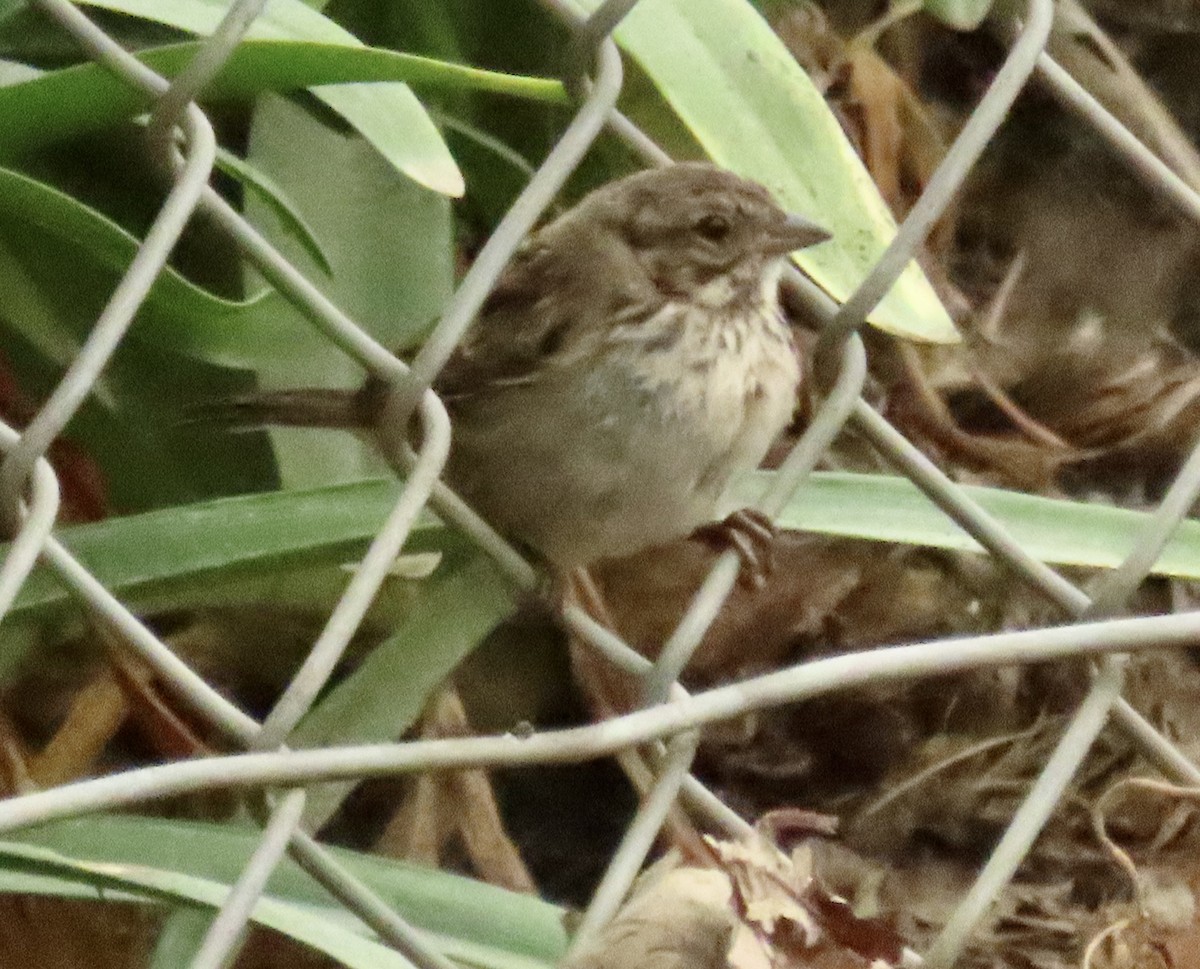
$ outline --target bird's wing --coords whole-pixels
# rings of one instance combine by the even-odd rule
[[[532,243],[519,251],[482,307],[478,317],[437,378],[434,389],[447,401],[495,387],[528,381],[537,371],[541,360],[555,349],[565,330],[571,323],[567,301],[558,298],[555,260],[545,248]]]
[[[472,327],[435,382],[435,390],[448,402],[532,382],[556,357],[568,355],[584,335],[602,330],[607,325],[651,313],[662,300],[656,290],[649,293],[640,276],[625,265],[625,251],[598,233],[552,233],[545,231],[528,240],[503,274]]]

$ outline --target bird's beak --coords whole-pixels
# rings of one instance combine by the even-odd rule
[[[781,254],[785,254],[823,242],[831,238],[831,233],[807,218],[790,213],[784,221],[773,226],[769,233],[770,237],[768,244],[770,249]]]

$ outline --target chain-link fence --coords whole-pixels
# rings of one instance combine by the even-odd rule
[[[1185,464],[1124,560],[1088,594],[1022,549],[1003,528],[861,398],[867,366],[858,328],[901,273],[1030,78],[1036,75],[1065,106],[1085,120],[1153,191],[1199,222],[1200,199],[1044,52],[1052,23],[1053,0],[1030,0],[1006,61],[885,253],[856,292],[840,308],[796,271],[792,280],[826,328],[820,351],[836,363],[836,378],[807,430],[780,467],[761,510],[775,516],[843,429],[851,426],[986,549],[1062,609],[1064,625],[1050,628],[917,644],[818,660],[688,697],[675,681],[736,583],[739,559],[730,551],[720,557],[655,663],[646,660],[580,609],[568,608],[566,620],[574,632],[615,665],[643,676],[652,705],[594,726],[534,734],[293,751],[282,744],[323,688],[425,505],[470,535],[523,589],[535,584],[532,567],[439,483],[452,432],[447,412],[430,387],[517,247],[601,132],[609,128],[653,165],[669,162],[614,106],[622,85],[622,62],[610,33],[637,0],[610,0],[584,21],[562,0],[546,1],[574,31],[574,74],[569,80],[580,106],[563,135],[486,243],[410,367],[404,365],[353,323],[208,186],[216,149],[212,127],[193,99],[213,77],[265,4],[263,0],[238,0],[186,69],[170,84],[123,50],[66,0],[38,0],[39,5],[97,61],[155,100],[150,141],[175,184],[83,347],[48,400],[21,434],[1,426],[0,502],[14,541],[0,571],[0,617],[39,561],[52,569],[97,622],[129,645],[195,714],[247,752],[145,768],[9,799],[0,804],[0,831],[196,790],[233,787],[261,791],[263,836],[209,930],[193,967],[224,965],[236,947],[269,875],[286,852],[384,940],[420,967],[445,969],[452,964],[299,827],[306,794],[296,785],[452,768],[547,764],[610,756],[637,745],[658,744],[658,776],[626,833],[576,935],[576,945],[611,919],[677,799],[716,829],[743,835],[749,827],[688,773],[701,727],[716,721],[861,685],[998,665],[1073,657],[1096,657],[1095,676],[1062,738],[972,887],[927,953],[926,965],[950,966],[1026,854],[1104,725],[1115,720],[1170,777],[1200,784],[1200,770],[1122,698],[1123,655],[1144,648],[1193,644],[1200,636],[1200,613],[1114,619],[1200,493],[1200,449]],[[95,579],[54,537],[59,485],[44,455],[96,383],[193,212],[205,212],[284,297],[370,373],[395,383],[419,413],[421,449],[393,458],[407,469],[402,493],[297,674],[262,723],[253,720],[211,688]]]

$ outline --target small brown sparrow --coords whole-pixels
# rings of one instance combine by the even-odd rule
[[[755,468],[794,413],[800,379],[800,364],[778,302],[778,286],[786,254],[827,239],[828,233],[807,220],[785,213],[762,186],[707,164],[685,163],[636,174],[606,185],[527,239],[506,269],[471,330],[434,385],[452,418],[452,447],[444,479],[496,529],[534,549],[552,565],[567,569],[682,537],[717,517],[722,495],[734,474]],[[237,423],[369,428],[378,424],[388,388],[372,380],[360,391],[288,390],[243,398],[232,406]]]

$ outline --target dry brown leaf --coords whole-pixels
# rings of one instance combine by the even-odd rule
[[[772,967],[825,964],[829,958],[853,961],[849,964],[899,965],[904,953],[903,941],[888,920],[858,916],[846,900],[827,891],[814,877],[813,858],[814,843],[811,839],[793,849],[790,856],[783,854],[765,838],[757,835],[739,842],[708,840],[733,882],[735,903],[747,928],[752,932]],[[748,957],[747,964],[757,961]]]
[[[126,719],[129,709],[127,693],[117,675],[112,670],[102,669],[75,696],[67,716],[48,744],[29,761],[30,779],[40,788],[68,782],[93,771],[95,762]]]
[[[450,845],[458,839],[478,878],[513,891],[536,895],[536,885],[516,845],[507,834],[487,772],[482,769],[421,773],[375,844],[376,850],[386,855],[408,859],[437,868]],[[472,730],[457,690],[448,686],[437,692],[428,704],[419,728],[419,736],[428,739],[471,736]]]
[[[821,939],[822,934],[815,916],[802,899],[812,880],[810,857],[805,851],[791,860],[763,838],[753,838],[747,841],[737,842],[710,840],[723,866],[730,874],[744,919],[768,937],[780,938],[786,935],[795,938],[803,948],[811,948]]]

